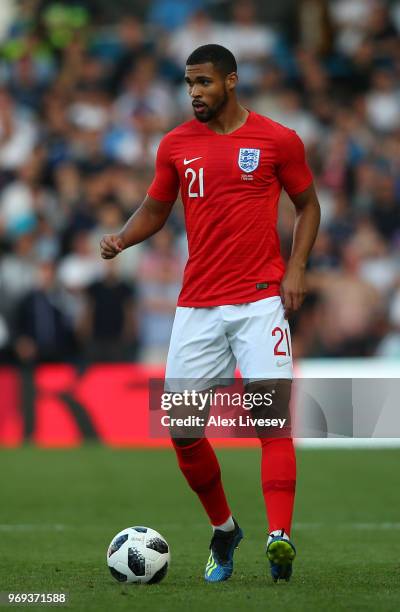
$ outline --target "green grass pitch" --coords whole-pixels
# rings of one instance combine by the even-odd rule
[[[118,450],[89,445],[76,450],[41,450],[30,448],[1,451],[0,558],[0,591],[37,592],[70,592],[68,609],[84,611],[185,611],[210,610],[235,612],[239,610],[328,611],[398,610],[400,599],[399,450],[303,450],[298,452],[298,489],[293,536],[298,552],[292,582],[273,584],[268,574],[265,553],[265,517],[259,482],[259,453],[257,449],[227,449],[218,451],[229,501],[245,533],[245,538],[236,553],[234,575],[227,583],[205,584],[202,577],[208,554],[210,530],[202,510],[177,468],[172,450]],[[106,547],[116,532],[135,523],[154,527],[165,536],[171,546],[172,562],[166,581],[154,586],[120,585],[111,576],[105,562]],[[39,609],[39,606],[19,607],[13,609]]]

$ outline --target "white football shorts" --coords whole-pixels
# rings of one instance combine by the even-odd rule
[[[171,337],[166,368],[165,390],[175,392],[191,389],[199,391],[215,386],[231,384],[237,366],[245,383],[267,379],[292,379],[293,375],[291,341],[288,321],[284,317],[284,309],[279,295],[248,303],[210,307],[177,307]]]

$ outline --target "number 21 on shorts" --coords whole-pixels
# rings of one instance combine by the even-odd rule
[[[276,338],[276,342],[274,346],[274,355],[279,356],[291,356],[291,350],[289,336],[287,328],[283,329],[279,327],[275,327],[272,331],[272,336]]]
[[[191,198],[200,197],[204,197],[204,167],[199,168],[198,175],[194,169],[189,167],[185,172],[185,179],[189,176],[191,177],[189,182],[188,189],[188,196]]]

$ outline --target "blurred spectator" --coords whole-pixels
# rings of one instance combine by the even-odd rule
[[[140,307],[139,316],[141,340],[141,360],[145,362],[163,362],[166,356],[175,312],[176,303],[180,288],[182,273],[182,263],[175,246],[170,229],[165,227],[151,238],[149,245],[143,255],[138,272],[138,284],[140,300]]]
[[[310,287],[321,296],[321,301],[318,325],[313,331],[317,338],[317,345],[313,356],[318,357],[322,356],[337,357],[344,355],[351,356],[371,356],[374,352],[378,339],[374,334],[374,327],[383,313],[383,300],[377,291],[370,285],[357,276],[357,268],[353,267],[358,263],[352,246],[348,245],[344,251],[346,271],[342,272],[335,271],[331,272],[315,273],[310,278]]]
[[[282,91],[285,87],[285,73],[280,69],[278,65],[272,62],[269,62],[264,64],[262,73],[258,82],[258,86],[252,100],[252,107],[254,111],[267,116],[277,115],[280,108],[280,96]]]
[[[73,0],[69,2],[57,1],[46,2],[42,17],[44,24],[46,28],[48,37],[52,45],[56,48],[63,49],[72,41],[76,33],[83,29],[88,25],[89,19],[89,12],[85,5],[85,0],[77,1]]]
[[[98,260],[99,254],[99,243],[104,234],[118,232],[124,224],[126,219],[121,205],[116,201],[109,199],[104,202],[97,212],[97,224],[90,234],[90,245],[93,256]],[[120,254],[116,260],[116,268],[120,277],[127,281],[136,277],[136,272],[142,257],[143,249],[146,247],[141,243],[131,248],[124,251]]]
[[[45,218],[58,229],[62,226],[63,218],[62,211],[59,210],[53,194],[43,183],[43,175],[45,159],[43,148],[37,147],[25,162],[19,168],[16,180],[10,183],[3,191],[0,196],[0,234],[10,237],[21,232],[35,229],[39,214]]]
[[[89,286],[86,293],[86,305],[79,326],[80,337],[84,344],[83,354],[87,359],[95,361],[118,361],[135,358],[137,350],[137,329],[135,309],[135,292],[134,287],[119,279],[117,270],[116,261],[111,260],[104,263],[104,277]]]
[[[153,26],[171,31],[184,26],[194,13],[204,8],[205,1],[201,0],[156,0],[151,3],[151,7],[148,14],[148,22]]]
[[[170,123],[173,115],[172,97],[167,84],[157,79],[157,66],[155,58],[148,56],[143,56],[136,64],[135,68],[128,76],[126,80],[126,87],[122,90],[122,94],[118,97],[114,106],[114,129],[110,130],[106,138],[106,149],[111,157],[127,164],[149,164],[154,161],[158,144],[164,131]]]
[[[54,167],[61,163],[65,163],[70,160],[72,145],[70,141],[72,137],[72,125],[69,123],[66,105],[69,100],[68,96],[62,95],[56,91],[48,91],[44,96],[41,110],[43,115],[42,135],[45,144],[48,157],[48,162],[51,167]]]
[[[0,261],[0,293],[1,297],[0,306],[0,310],[10,322],[13,322],[13,317],[15,313],[15,308],[20,299],[34,287],[37,265],[35,261],[35,235],[31,232],[22,232],[14,237],[10,252],[3,256]]]
[[[239,87],[247,91],[249,87],[253,93],[262,75],[262,67],[266,60],[270,58],[278,42],[278,37],[275,31],[265,24],[260,23],[257,17],[257,6],[252,0],[240,0],[234,2],[232,8],[232,22],[224,25],[219,34],[220,43],[230,49],[234,54],[240,68],[240,76]]]
[[[399,231],[400,227],[400,209],[399,204],[400,194],[396,190],[396,184],[394,180],[391,176],[383,174],[379,174],[373,188],[374,200],[372,214],[372,218],[380,232],[389,240],[394,238]]]
[[[63,293],[56,280],[56,267],[52,261],[44,261],[39,264],[36,277],[36,287],[25,296],[18,305],[16,320],[16,330],[14,344],[15,353],[22,363],[30,363],[40,361],[61,361],[71,359],[73,354],[74,338],[72,327],[64,312]]]
[[[93,283],[101,275],[102,267],[102,262],[93,253],[90,242],[88,233],[84,231],[75,234],[72,241],[70,253],[61,259],[59,267],[59,279],[63,285],[84,288]]]
[[[35,144],[37,137],[37,126],[29,120],[27,116],[19,109],[18,110],[13,99],[5,89],[0,89],[0,169],[3,170],[13,171],[19,168],[27,159],[31,153]]]
[[[333,21],[337,28],[336,42],[337,50],[342,53],[351,55],[355,51],[362,41],[368,22],[369,17],[374,5],[374,0],[331,0],[330,5]]]
[[[398,34],[390,14],[389,7],[384,2],[380,1],[375,3],[368,18],[366,29],[367,36],[374,46],[374,53],[377,60],[386,60],[396,53],[396,49],[398,45]]]
[[[319,135],[319,127],[312,114],[302,107],[301,100],[299,93],[292,89],[285,89],[279,93],[278,104],[278,108],[271,116],[271,118],[295,130],[303,140],[305,146],[310,147],[316,143]]]
[[[46,83],[42,82],[36,73],[35,67],[33,62],[33,58],[29,55],[25,55],[16,62],[12,73],[9,80],[10,86],[10,90],[17,104],[21,105],[36,111],[40,109],[41,98],[45,88]]]
[[[376,355],[382,357],[400,359],[400,275],[399,273],[394,291],[390,300],[387,316],[387,329],[385,334],[377,347]]]
[[[330,16],[328,0],[300,0],[299,5],[299,14],[298,18],[299,24],[299,40],[302,47],[317,54],[324,55],[331,51],[333,39],[333,28]]]
[[[116,95],[125,82],[128,74],[132,72],[141,56],[151,53],[151,44],[145,41],[143,24],[136,18],[132,16],[128,16],[123,18],[118,25],[118,39],[120,47],[117,60],[111,70],[109,78],[109,88],[112,94]]]
[[[173,108],[171,98],[171,93],[167,84],[158,79],[157,74],[157,63],[155,58],[149,55],[141,57],[132,72],[128,74],[122,94],[116,100],[114,112],[115,112],[115,121],[123,126],[131,125],[131,121],[132,117],[140,123],[141,119],[147,116],[152,119],[154,126],[154,130],[160,131],[165,130],[172,118]]]
[[[178,65],[183,70],[186,60],[192,51],[199,46],[214,43],[221,40],[222,32],[220,26],[213,21],[205,10],[198,10],[189,18],[187,22],[171,34],[170,40],[169,51],[171,57]]]
[[[367,116],[373,128],[382,132],[388,132],[400,127],[400,101],[398,89],[398,84],[393,73],[387,70],[379,69],[372,76],[372,87],[366,98],[367,112]]]
[[[8,28],[15,14],[16,9],[15,4],[12,0],[4,0],[0,5],[0,40],[2,40],[7,31]]]
[[[90,131],[91,132],[101,132],[107,127],[108,117],[108,101],[106,95],[101,90],[93,89],[86,85],[78,88],[68,109],[68,117],[73,127],[82,132]]]

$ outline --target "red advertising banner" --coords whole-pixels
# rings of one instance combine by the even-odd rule
[[[18,373],[15,369],[9,368],[0,368],[0,445],[5,446],[17,446],[22,443],[24,437],[23,414],[21,408],[21,404],[20,383]]]
[[[86,441],[97,441],[104,444],[117,447],[160,446],[170,446],[169,440],[153,438],[149,436],[149,378],[163,378],[164,368],[144,366],[139,364],[96,364],[83,368],[67,364],[49,364],[30,369],[22,369],[7,367],[0,367],[0,446],[15,447],[28,442],[43,447],[75,447]],[[235,439],[219,440],[223,446],[257,445],[257,440]]]

